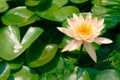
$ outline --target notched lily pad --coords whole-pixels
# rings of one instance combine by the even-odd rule
[[[25,35],[21,41],[20,43],[20,35],[19,28],[15,26],[6,26],[8,27],[3,27],[0,31],[0,46],[1,44],[0,49],[0,57],[6,60],[12,60],[19,56],[21,54],[35,41],[40,35],[43,31],[43,29],[36,27],[30,27]]]

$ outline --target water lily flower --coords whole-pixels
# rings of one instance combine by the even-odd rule
[[[66,28],[62,27],[57,27],[57,29],[68,36],[73,38],[73,40],[68,43],[63,49],[62,52],[67,51],[72,51],[78,48],[83,44],[84,47],[92,59],[96,62],[97,60],[96,53],[91,43],[94,42],[98,44],[107,44],[112,43],[112,40],[111,40],[107,38],[101,37],[97,37],[99,36],[101,31],[104,27],[106,25],[102,24],[104,23],[104,19],[97,20],[99,19],[97,17],[93,18],[92,17],[92,13],[89,12],[89,14],[88,12],[85,19],[82,14],[79,14],[79,17],[77,14],[73,14],[73,18],[69,18],[71,19],[67,18],[67,20],[68,26]]]

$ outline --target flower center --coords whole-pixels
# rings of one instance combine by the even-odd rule
[[[88,36],[92,34],[92,29],[90,25],[86,25],[85,23],[82,23],[78,28],[77,30],[78,34],[82,35],[87,37]]]

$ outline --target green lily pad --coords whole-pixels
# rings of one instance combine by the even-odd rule
[[[0,64],[0,80],[7,80],[10,74],[10,69],[9,65],[5,62],[1,61]]]
[[[12,25],[23,26],[33,23],[37,18],[34,12],[33,12],[29,10],[24,6],[20,6],[22,7],[18,7],[11,9],[4,14],[6,15],[3,15],[1,19],[2,19],[2,22],[6,25]]]
[[[1,1],[3,2],[0,2],[0,12],[2,12],[6,11],[9,7],[9,6],[5,1]]]
[[[8,80],[39,80],[39,76],[34,70],[29,68],[30,67],[24,66],[20,69],[20,70],[12,74],[11,75]]]
[[[35,53],[35,56],[34,53],[33,55],[34,51],[31,47],[31,50],[30,48],[28,52],[27,50],[26,61],[27,59],[27,64],[31,67],[39,67],[46,64],[47,63],[53,59],[57,51],[57,47],[58,48],[56,44],[49,44],[47,45],[46,45],[44,49],[43,48],[42,52]],[[40,46],[39,43],[38,45]],[[39,49],[38,48],[38,50],[39,50]]]
[[[52,6],[47,9],[48,10],[42,11],[38,9],[40,8],[37,9],[36,14],[41,17],[46,19],[55,21],[56,19],[54,16],[53,12],[59,9],[59,7],[58,6],[53,4],[54,5],[50,5]]]
[[[79,9],[77,7],[73,6],[69,6],[61,7],[64,5],[69,1],[65,0],[61,0],[63,1],[59,0],[53,0],[50,5],[51,6],[49,6],[45,9],[43,11],[43,8],[39,7],[36,12],[36,14],[37,14],[41,17],[49,20],[56,21],[64,21],[68,16],[72,16],[73,13],[79,13]],[[66,2],[61,2],[64,1]]]
[[[89,0],[70,0],[71,2],[76,3],[83,3]]]
[[[87,71],[82,69],[82,68],[75,67],[74,71],[71,75],[70,73],[70,76],[66,77],[66,80],[90,80],[90,79],[89,75]]]
[[[47,74],[45,73],[41,75],[39,79],[40,80],[59,80],[53,75],[55,74],[48,74],[50,73]]]
[[[11,61],[8,61],[8,63],[10,67],[11,70],[15,70],[19,69],[23,66],[24,62],[24,58],[23,57],[25,56],[21,55],[20,56]]]
[[[63,6],[68,3],[68,0],[54,0],[51,2],[59,7],[59,8]]]
[[[120,71],[112,69],[107,69],[102,71],[98,74],[97,75],[95,79],[96,80],[119,80],[120,78]]]
[[[46,64],[42,66],[36,68],[37,71],[41,73],[56,73],[56,71],[58,67],[63,65],[63,63],[64,63],[62,58],[58,55],[56,53],[56,56],[50,61]]]
[[[0,54],[0,57],[6,60],[12,60],[19,56],[21,54],[35,41],[40,35],[43,31],[43,29],[36,27],[30,27],[25,35],[21,41],[20,43],[20,35],[19,28],[17,27],[9,26],[7,27],[3,27],[0,31],[0,45],[3,45],[1,46],[0,47],[0,53],[4,53],[2,54]]]
[[[72,16],[74,12],[75,13],[79,13],[79,11],[77,7],[73,6],[64,6],[66,7],[62,7],[60,10],[56,11],[53,13],[57,21],[63,21],[68,17]]]
[[[82,68],[85,70],[89,73],[90,77],[91,80],[95,80],[93,79],[95,78],[97,74],[99,74],[100,71],[94,68]]]
[[[37,0],[26,0],[25,3],[27,6],[37,6],[40,2],[40,0],[36,1]]]
[[[2,54],[0,54],[0,57],[7,60],[10,60],[17,55],[19,54],[15,54],[13,51],[13,48],[15,44],[19,44],[20,42],[20,37],[19,28],[15,27],[7,26],[9,27],[3,27],[0,31],[0,45],[3,45],[1,46],[0,47],[0,53],[4,53]]]

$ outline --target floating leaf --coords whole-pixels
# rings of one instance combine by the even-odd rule
[[[67,0],[66,3],[62,2],[58,0],[54,0],[50,3],[52,4],[46,8],[48,9],[43,10],[43,7],[41,10],[41,7],[38,8],[36,12],[40,17],[50,20],[55,21],[64,21],[68,16],[72,16],[73,13],[79,13],[79,9],[77,7],[73,6],[68,6],[62,7],[63,5],[67,3]]]
[[[120,78],[120,71],[112,69],[107,69],[102,71],[98,74],[97,75],[95,79],[96,80],[119,80]]]
[[[68,0],[54,0],[51,2],[59,7],[59,8],[63,6],[68,3]]]
[[[40,0],[37,1],[33,0],[26,0],[25,3],[27,6],[37,6],[40,2]]]
[[[2,12],[6,11],[9,7],[9,6],[5,1],[1,1],[3,2],[0,2],[0,12]]]
[[[9,27],[3,27],[0,31],[0,45],[3,45],[1,46],[0,47],[0,53],[4,53],[5,54],[0,54],[0,57],[6,60],[12,60],[19,56],[21,54],[35,41],[43,31],[43,29],[36,27],[32,28],[34,27],[30,27],[27,32],[23,38],[21,42],[20,41],[20,35],[19,28],[17,27],[11,26],[7,26]]]
[[[89,0],[70,0],[71,2],[76,3],[83,3]]]
[[[22,80],[39,80],[39,76],[34,70],[29,68],[30,67],[24,66],[20,69],[20,70],[12,74],[11,75],[8,80],[19,80],[17,79]]]
[[[24,58],[23,57],[25,56],[21,55],[20,56],[11,61],[8,61],[8,63],[10,67],[11,70],[15,70],[19,69],[23,66],[24,62]]]
[[[97,74],[99,74],[100,71],[94,68],[82,68],[85,70],[89,73],[90,77],[90,80],[94,80],[94,78],[95,78]]]
[[[50,44],[46,45],[44,49],[43,48],[42,52],[39,52],[35,54],[37,55],[33,54],[34,52],[33,51],[35,50],[31,49],[31,51],[29,48],[29,52],[28,50],[26,58],[27,60],[27,64],[31,67],[38,67],[44,65],[53,59],[57,51],[57,45],[55,44]],[[40,46],[39,43],[38,45]]]
[[[53,59],[46,64],[42,66],[38,67],[37,66],[37,71],[39,71],[41,73],[56,73],[56,71],[58,68],[58,66],[62,66],[63,64],[63,60],[60,56],[59,58],[59,55],[56,55]]]
[[[112,1],[114,0],[106,0],[108,1],[100,0],[93,0],[92,3],[96,5],[107,6],[115,5],[119,5],[120,0],[119,2],[119,0]]]
[[[1,19],[2,19],[2,22],[6,25],[11,25],[24,26],[34,22],[37,18],[34,12],[33,12],[29,10],[24,6],[20,6],[22,7],[18,7],[11,9],[4,14],[6,15],[3,15]]]
[[[68,17],[72,16],[74,12],[75,13],[79,13],[79,11],[77,7],[73,6],[65,6],[67,7],[62,7],[60,10],[56,11],[53,13],[57,21],[63,21]]]
[[[0,80],[7,80],[10,74],[10,68],[8,64],[6,62],[2,61],[0,63]]]
[[[19,28],[17,27],[13,27],[9,26],[7,27],[3,27],[0,31],[0,45],[3,45],[1,46],[0,47],[0,53],[4,53],[5,54],[0,54],[0,57],[4,59],[9,60],[13,59],[16,55],[17,54],[13,53],[13,48],[15,44],[19,44],[20,42],[20,35]]]
[[[45,73],[41,75],[39,79],[40,80],[59,80],[53,75],[55,74],[48,74],[50,73],[47,74]]]

